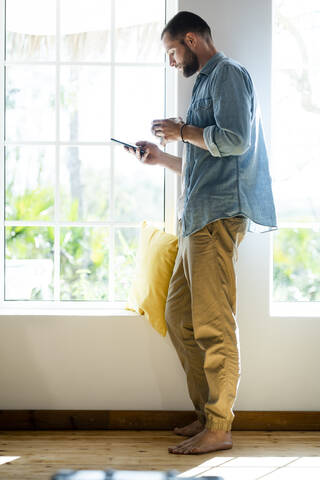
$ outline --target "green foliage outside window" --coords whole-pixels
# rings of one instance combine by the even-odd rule
[[[320,301],[320,233],[309,228],[299,228],[295,229],[287,228],[282,228],[274,235],[274,272],[273,276],[274,282],[274,301],[286,302],[303,301]]]

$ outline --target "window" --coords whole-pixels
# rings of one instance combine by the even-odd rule
[[[275,197],[280,228],[274,237],[273,260],[273,301],[293,303],[300,302],[320,302],[320,200],[319,189],[320,167],[320,56],[319,44],[320,32],[320,6],[318,0],[309,0],[305,3],[298,0],[274,0],[273,61],[272,165]]]
[[[165,23],[165,0],[140,0],[138,10],[135,3],[128,0],[7,0],[2,13],[5,36],[1,50],[1,91],[4,96],[4,127],[1,132],[1,151],[3,162],[2,237],[1,306],[20,305],[26,308],[37,305],[74,306],[80,301],[104,306],[125,301],[132,277],[140,223],[149,219],[163,228],[165,219],[164,168],[142,165],[120,147],[109,142],[110,136],[133,142],[139,139],[155,140],[150,131],[151,119],[164,117],[166,113],[165,82],[165,58],[160,39],[161,31]]]

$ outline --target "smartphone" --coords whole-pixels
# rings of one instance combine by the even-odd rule
[[[124,142],[121,141],[114,138],[110,138],[110,140],[116,142],[125,146],[129,148],[133,148],[136,153],[137,148],[140,148],[140,152],[142,156],[145,153],[143,149],[142,148],[135,145]]]

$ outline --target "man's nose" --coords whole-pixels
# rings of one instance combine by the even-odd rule
[[[174,58],[172,57],[174,56],[170,56],[169,59],[170,66],[172,67],[176,65],[176,62]]]

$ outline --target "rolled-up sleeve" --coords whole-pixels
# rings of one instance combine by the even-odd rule
[[[235,65],[229,64],[224,64],[220,69],[212,83],[211,87],[213,103],[214,115],[216,124],[205,127],[203,131],[203,139],[210,153],[214,156],[219,157],[235,155],[241,155],[247,151],[250,146],[251,138],[251,125],[254,103],[252,83],[248,74]]]

